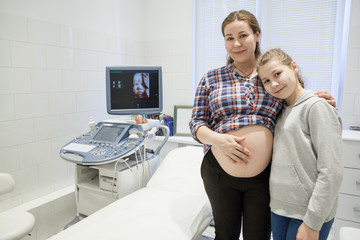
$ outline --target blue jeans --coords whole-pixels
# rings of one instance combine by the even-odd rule
[[[296,237],[298,229],[303,222],[302,220],[281,216],[271,212],[271,222],[273,238],[275,240],[296,240]],[[333,219],[329,221],[325,223],[324,223],[320,231],[319,238],[319,240],[326,240],[328,236],[333,223],[334,219]]]

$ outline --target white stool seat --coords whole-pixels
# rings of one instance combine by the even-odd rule
[[[343,227],[341,228],[340,229],[340,239],[338,240],[359,240],[360,238],[360,230],[359,228],[349,227]]]
[[[0,215],[0,240],[10,240],[8,239],[15,240],[20,239],[27,235],[27,234],[31,232],[34,227],[35,223],[35,219],[33,215],[31,213],[18,211],[14,211],[8,210],[10,211],[1,212]]]

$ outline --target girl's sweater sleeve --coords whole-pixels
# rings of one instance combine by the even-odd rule
[[[309,123],[311,140],[317,157],[317,166],[318,176],[313,193],[312,194],[309,202],[307,211],[303,219],[305,224],[316,230],[320,230],[326,218],[334,208],[334,205],[337,204],[337,197],[342,180],[343,175],[342,152],[342,134],[341,119],[334,108],[324,101],[317,101],[312,106],[309,113]]]

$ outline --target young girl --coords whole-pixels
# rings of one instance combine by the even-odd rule
[[[310,91],[304,90],[304,84],[298,73],[298,66],[286,53],[279,49],[271,49],[258,59],[257,70],[266,91],[273,96],[285,100],[286,105],[278,117],[275,129],[271,171],[270,178],[270,191],[271,223],[274,240],[304,239],[309,240],[326,240],[332,225],[337,206],[337,197],[342,178],[342,139],[341,120],[334,108]]]

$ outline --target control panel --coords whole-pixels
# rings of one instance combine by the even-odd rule
[[[88,132],[77,137],[61,148],[60,155],[65,160],[79,164],[86,165],[92,165],[108,163],[116,160],[122,157],[125,157],[132,154],[140,148],[145,139],[145,133],[141,125],[128,123],[104,122],[99,122],[96,126],[96,130],[94,133]]]

